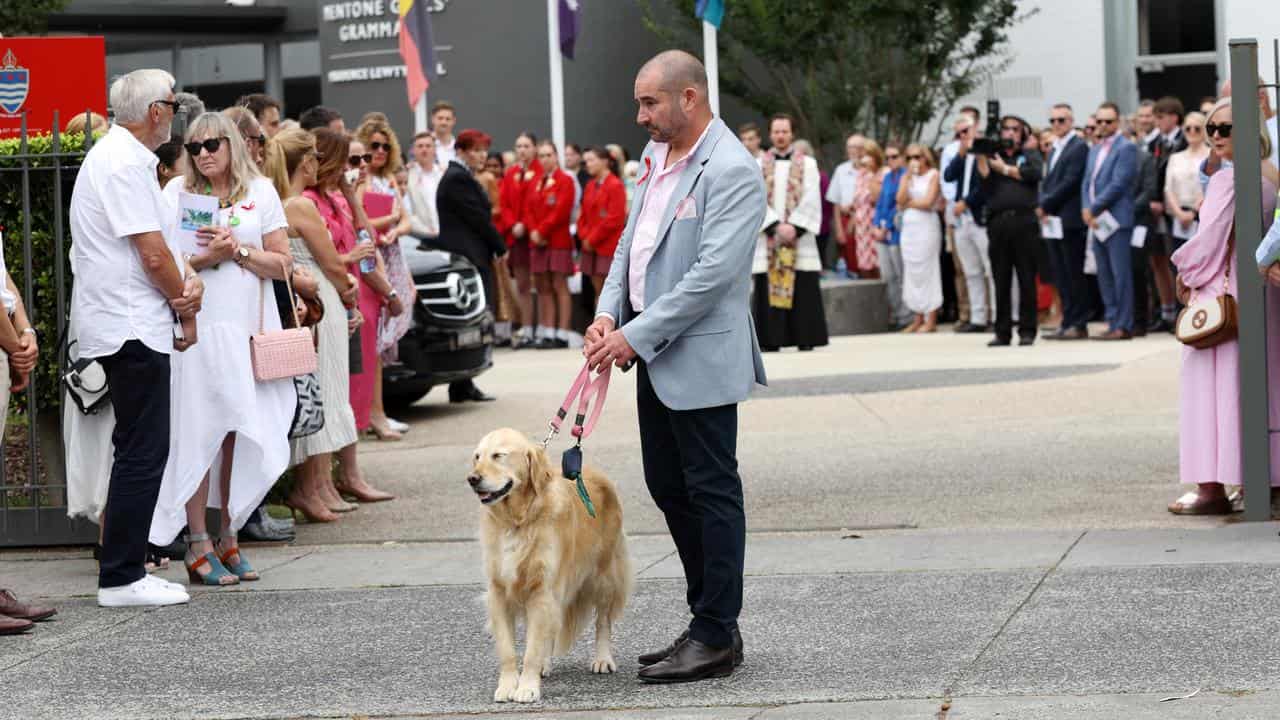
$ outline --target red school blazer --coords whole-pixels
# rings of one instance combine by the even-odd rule
[[[620,179],[609,172],[601,182],[591,178],[584,188],[578,223],[578,233],[586,251],[589,242],[591,252],[602,257],[611,257],[616,250],[627,220],[625,187]]]
[[[521,220],[531,233],[536,230],[548,241],[545,247],[560,250],[573,250],[573,241],[570,232],[570,223],[575,197],[574,179],[558,168],[551,175],[543,175],[535,182],[529,184],[525,196]]]
[[[517,163],[506,170],[499,184],[499,202],[500,212],[495,221],[495,225],[506,241],[509,247],[515,244],[516,238],[511,234],[512,228],[522,219],[524,203],[529,187],[533,186],[540,173],[531,167],[525,168]]]

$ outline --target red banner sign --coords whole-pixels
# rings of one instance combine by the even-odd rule
[[[28,134],[48,133],[52,131],[54,111],[58,111],[60,123],[64,126],[73,115],[84,113],[87,109],[105,116],[107,107],[105,48],[103,36],[89,37],[42,37],[0,38],[0,138],[17,136],[20,130],[22,113],[27,115]]]

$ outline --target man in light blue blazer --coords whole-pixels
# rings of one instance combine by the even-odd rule
[[[1081,188],[1082,218],[1092,231],[1098,230],[1098,218],[1108,211],[1118,227],[1105,241],[1095,239],[1094,254],[1097,266],[1097,277],[1105,307],[1105,316],[1109,326],[1107,333],[1094,338],[1100,340],[1127,340],[1132,338],[1134,327],[1134,290],[1130,249],[1132,233],[1135,222],[1134,187],[1137,164],[1137,148],[1119,133],[1119,110],[1115,103],[1105,101],[1095,114],[1098,141],[1090,150]]]
[[[650,683],[687,682],[730,675],[743,658],[737,623],[742,604],[745,525],[742,484],[736,468],[737,408],[755,384],[767,382],[749,307],[752,257],[766,211],[765,187],[757,163],[729,129],[709,109],[706,70],[693,55],[669,50],[647,62],[636,78],[637,121],[652,137],[641,158],[642,171],[630,215],[599,299],[597,317],[587,332],[584,352],[594,367],[637,365],[637,400],[645,478],[651,495],[664,514],[684,568],[692,622],[670,647],[640,656],[640,680]]]

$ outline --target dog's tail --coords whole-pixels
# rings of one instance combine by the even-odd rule
[[[579,593],[572,601],[563,616],[564,622],[558,630],[552,655],[558,657],[568,654],[571,650],[582,629],[592,617],[594,608],[593,599],[589,593]]]

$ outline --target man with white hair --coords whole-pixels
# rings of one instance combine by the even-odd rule
[[[123,75],[112,84],[109,97],[116,121],[87,154],[76,179],[71,201],[72,265],[75,276],[71,311],[80,357],[96,359],[106,373],[116,421],[112,436],[114,456],[102,526],[98,603],[105,607],[172,605],[190,600],[183,587],[146,574],[144,566],[150,525],[168,455],[170,431],[170,352],[189,348],[196,340],[195,320],[202,299],[203,285],[165,237],[177,211],[166,202],[155,179],[158,159],[152,150],[170,139],[172,121],[179,106],[173,93],[174,77],[162,70],[142,69]]]

